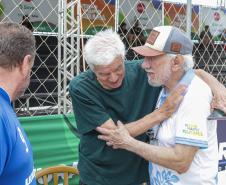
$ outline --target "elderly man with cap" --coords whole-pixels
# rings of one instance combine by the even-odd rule
[[[218,149],[216,129],[216,121],[206,121],[211,109],[210,105],[212,98],[211,91],[207,84],[196,75],[192,69],[193,65],[192,52],[193,45],[191,40],[186,35],[186,33],[175,27],[169,26],[161,26],[153,28],[144,46],[141,46],[133,48],[137,53],[145,57],[142,67],[147,73],[148,81],[151,86],[162,86],[163,88],[160,93],[156,107],[157,108],[162,105],[166,98],[179,84],[183,84],[187,86],[187,90],[183,100],[176,111],[172,116],[153,128],[153,136],[149,144],[137,140],[130,136],[126,128],[119,122],[117,130],[111,130],[100,127],[96,129],[103,134],[99,138],[107,141],[107,145],[113,146],[113,148],[121,148],[135,153],[150,161],[149,166],[150,180],[152,185],[175,184],[175,185],[208,184],[217,184],[218,158]]]
[[[148,137],[144,132],[154,125],[158,124],[169,116],[175,109],[177,104],[182,98],[183,87],[181,88],[170,97],[166,103],[159,109],[154,111],[158,96],[161,89],[158,87],[153,87],[148,84],[145,71],[140,66],[142,62],[124,62],[125,51],[125,47],[118,34],[110,30],[106,30],[97,34],[88,41],[85,46],[84,55],[88,64],[90,69],[74,78],[70,83],[69,90],[72,100],[78,131],[80,135],[79,158],[78,168],[80,172],[80,184],[93,185],[140,185],[141,183],[149,181],[148,166],[148,162],[139,156],[125,150],[113,150],[102,141],[97,138],[98,133],[95,129],[99,126],[106,128],[116,128],[115,124],[119,119],[125,123],[134,122],[126,125],[131,135],[144,142],[148,142]]]

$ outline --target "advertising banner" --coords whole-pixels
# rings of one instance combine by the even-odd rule
[[[203,30],[205,25],[207,25],[210,27],[210,31],[216,41],[221,40],[221,36],[226,28],[226,9],[217,8],[203,7],[201,10],[201,24],[199,24],[203,27],[200,29]]]
[[[91,35],[93,35],[99,31],[106,28],[113,28],[114,30],[115,24],[115,0],[94,0],[96,1],[90,0],[81,0],[81,6],[82,22],[80,19],[79,21],[81,24],[82,29],[84,34]],[[75,9],[75,12],[77,12],[77,6]]]
[[[2,21],[3,17],[5,21],[9,20],[14,22],[21,23],[23,19],[23,16],[27,16],[33,27],[35,31],[42,32],[56,32],[58,31],[57,27],[58,23],[58,0],[47,0],[43,1],[37,0],[16,0],[12,1],[6,0],[2,0],[0,3],[0,17]],[[82,23],[80,19],[79,22],[83,29],[83,33],[92,35],[102,29],[112,27],[114,30],[115,22],[115,0],[94,0],[96,1],[88,0],[81,0]],[[75,6],[75,15],[77,14],[77,6]],[[69,10],[67,14],[70,14]],[[75,16],[75,20],[77,17]]]
[[[56,0],[41,1],[39,0],[15,0],[11,1],[7,0],[2,0],[1,3],[2,10],[1,19],[2,19],[15,22],[20,23],[22,22],[23,16],[28,16],[29,20],[33,26],[33,27],[35,31],[44,32],[57,32],[58,16],[58,11],[57,7],[58,1]]]
[[[185,31],[186,31],[186,24],[187,20],[186,9],[186,5],[182,4],[176,4],[168,3],[164,3],[164,24],[167,25],[173,25],[182,29]],[[199,29],[199,6],[193,6],[192,11],[192,21],[191,19],[192,25],[192,35],[195,35],[195,33],[197,33]],[[194,38],[193,36],[191,37]]]
[[[132,26],[138,19],[142,28],[148,32],[154,27],[162,25],[161,6],[161,2],[156,0],[139,0],[141,1],[133,0],[123,0],[125,1],[120,1],[120,10],[119,15],[120,21],[122,21],[126,22],[128,31]]]

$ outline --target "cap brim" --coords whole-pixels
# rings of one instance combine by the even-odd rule
[[[132,49],[137,53],[142,56],[148,57],[155,56],[163,55],[166,53],[161,51],[160,51],[150,48],[149,47],[144,45],[144,46],[133,47]]]

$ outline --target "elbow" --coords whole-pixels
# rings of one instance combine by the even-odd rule
[[[195,74],[199,76],[201,76],[203,71],[202,69],[195,69]]]
[[[176,170],[178,174],[182,174],[187,172],[190,166],[190,163],[189,163],[185,161],[181,161],[183,162],[178,162],[176,165],[175,172]]]
[[[178,168],[177,173],[180,174],[186,173],[188,171],[189,167],[185,166]]]
[[[178,149],[176,153],[175,151],[174,164],[175,166],[174,170],[178,172],[180,174],[186,173],[189,169],[192,162],[194,158],[194,156],[196,152],[198,149],[193,147],[192,148],[188,148],[185,150],[180,150]],[[186,155],[185,153],[186,151]]]
[[[200,73],[201,73],[205,70],[201,69],[195,69],[195,72]]]

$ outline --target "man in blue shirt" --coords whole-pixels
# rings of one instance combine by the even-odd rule
[[[15,113],[11,105],[11,103],[24,93],[29,84],[31,69],[33,65],[35,56],[35,39],[31,31],[21,25],[14,23],[0,23],[0,185],[35,185],[36,183],[32,152],[31,146],[25,133],[19,122]]]

